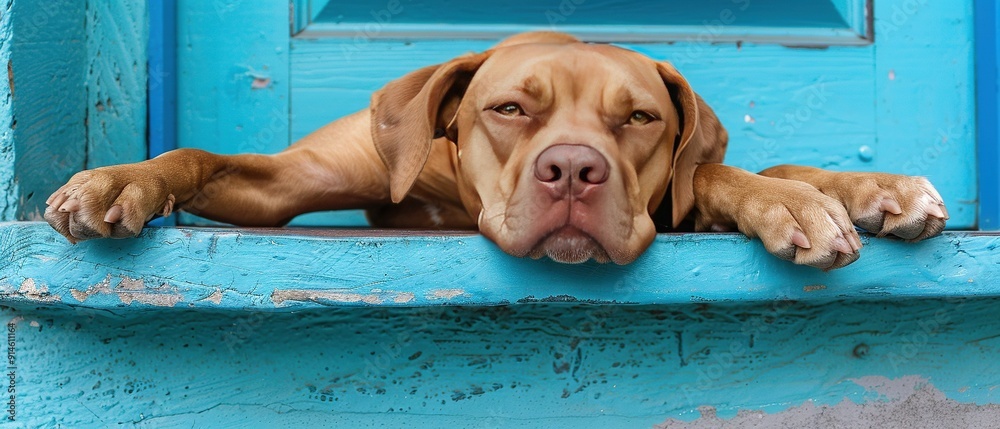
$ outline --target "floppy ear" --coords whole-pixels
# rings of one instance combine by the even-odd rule
[[[374,144],[389,173],[391,198],[394,203],[400,202],[412,187],[427,160],[433,139],[444,137],[457,111],[458,105],[474,73],[490,55],[489,51],[484,53],[461,56],[443,64],[423,68],[391,82],[371,96],[371,124]],[[450,138],[456,139],[453,129]]]
[[[681,123],[679,127],[680,133],[675,143],[671,173],[672,177],[670,189],[671,199],[663,199],[670,202],[671,209],[670,213],[671,225],[675,228],[687,217],[694,205],[693,176],[698,165],[709,163],[722,163],[728,141],[728,135],[712,110],[692,89],[688,83],[673,66],[665,62],[658,62],[657,68],[670,94],[676,108]],[[661,203],[660,210],[665,206]]]

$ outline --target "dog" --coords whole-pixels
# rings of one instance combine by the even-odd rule
[[[207,218],[243,226],[282,226],[299,214],[322,210],[365,209],[373,227],[476,229],[510,255],[576,263],[592,260],[626,265],[639,257],[660,231],[738,231],[761,240],[767,251],[780,258],[826,270],[844,267],[857,259],[862,245],[855,227],[916,242],[941,233],[948,215],[941,196],[925,178],[889,174],[836,172],[801,166],[778,166],[755,173],[722,164],[729,137],[713,112],[672,65],[617,46],[586,43],[562,33],[536,32],[512,36],[486,52],[468,54],[411,72],[372,94],[370,107],[330,123],[276,155],[218,155],[195,149],[178,149],[143,162],[99,168],[78,173],[48,198],[45,219],[71,242],[104,237],[135,237],[150,219],[181,209]]]

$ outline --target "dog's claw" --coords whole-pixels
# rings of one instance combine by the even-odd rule
[[[123,208],[119,205],[115,205],[109,209],[104,218],[104,222],[114,224],[121,220],[123,212]]]

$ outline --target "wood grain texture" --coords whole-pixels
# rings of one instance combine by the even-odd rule
[[[886,2],[875,2],[877,41],[875,53],[875,101],[877,108],[877,142],[875,167],[881,170],[928,177],[945,194],[952,227],[968,228],[977,226],[978,196],[975,107],[974,38],[973,1],[964,1],[946,5],[940,2],[907,1]]]
[[[79,308],[60,310],[25,308],[1,312],[4,321],[15,325],[18,422],[26,426],[103,427],[402,427],[509,428],[650,427],[669,419],[697,419],[701,405],[711,405],[727,420],[742,411],[760,411],[779,416],[798,406],[826,407],[841,403],[883,404],[900,393],[872,388],[870,379],[896,380],[914,376],[941,393],[932,402],[970,406],[1000,403],[1000,373],[995,358],[1000,349],[1000,320],[996,317],[997,297],[961,300],[786,302],[623,306],[556,303],[492,307],[328,308],[289,312],[227,312],[180,310],[134,311],[118,314]]]
[[[9,67],[0,67],[0,111],[0,182],[5,184],[0,195],[0,221],[10,221],[16,219],[16,214],[19,189],[15,180],[16,172],[14,166],[15,156],[13,131],[10,127],[14,119],[14,114],[12,102],[13,83]],[[12,63],[12,48],[9,42],[13,29],[11,17],[12,2],[0,6],[0,61],[0,66]]]
[[[9,39],[14,49],[10,65],[16,90],[13,99],[15,114],[11,126],[15,143],[15,181],[19,187],[16,219],[40,220],[45,208],[44,200],[75,173],[86,167],[88,138],[86,129],[87,83],[83,77],[87,62],[85,15],[85,3],[70,0],[47,2],[16,1],[14,5],[13,36]],[[142,139],[133,139],[133,144],[142,145]]]
[[[87,2],[86,16],[87,40],[86,46],[87,62],[86,78],[87,88],[87,106],[88,168],[140,161],[147,158],[147,58],[148,24],[146,3],[127,0]]]
[[[369,235],[365,229],[335,235],[248,230],[148,228],[139,239],[89,241],[73,246],[43,223],[9,223],[0,225],[0,254],[12,255],[0,264],[0,286],[6,306],[54,305],[95,308],[116,311],[160,307],[280,310],[348,306],[496,305],[535,301],[660,304],[794,300],[810,301],[849,298],[884,299],[954,296],[1000,296],[1000,256],[995,252],[1000,236],[952,233],[916,244],[866,236],[860,261],[829,273],[808,267],[796,266],[767,254],[759,242],[737,234],[691,234],[661,235],[638,261],[626,266],[595,264],[570,265],[509,257],[479,234],[440,235],[436,234]]]

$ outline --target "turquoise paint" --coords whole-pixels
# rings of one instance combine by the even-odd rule
[[[875,402],[885,398],[858,385],[860,377],[922,377],[951,400],[977,404],[1000,403],[1000,370],[995,364],[1000,345],[1000,319],[996,319],[997,298],[965,300],[845,301],[798,303],[643,305],[528,304],[495,307],[331,308],[276,312],[181,310],[122,310],[112,313],[87,309],[24,308],[3,310],[3,318],[15,324],[18,423],[27,427],[56,426],[79,428],[115,426],[153,427],[403,427],[510,428],[649,427],[670,418],[694,420],[699,405],[712,404],[727,419],[741,409],[779,413],[808,402],[821,406],[848,401]]]
[[[417,3],[398,1],[379,4],[299,0],[296,5],[300,12],[311,16],[303,27],[304,18],[297,20],[300,37],[339,37],[351,39],[413,39],[440,38],[463,39],[496,39],[520,32],[538,30],[558,30],[576,33],[585,38],[606,41],[638,41],[660,43],[666,40],[693,40],[710,37],[713,41],[793,41],[799,43],[866,44],[865,0],[836,0],[828,2],[798,2],[782,0],[717,0],[697,2],[663,1],[654,3],[633,1],[588,1],[550,0],[510,7],[504,4],[486,4],[441,0]]]
[[[7,220],[41,219],[45,199],[75,173],[85,168],[114,163],[136,161],[145,158],[145,116],[146,90],[145,50],[131,48],[130,43],[143,38],[142,25],[130,22],[132,15],[122,14],[121,10],[144,10],[144,2],[99,2],[88,5],[84,2],[64,0],[44,2],[18,0],[7,4],[2,26],[4,51],[3,72],[4,101],[7,107],[3,122],[4,160],[0,179],[7,184],[0,208],[0,218]]]
[[[14,6],[13,58],[15,118],[17,126],[14,130],[17,182],[21,189],[18,207],[17,219],[40,220],[45,208],[45,199],[74,174],[86,167],[88,139],[86,124],[86,111],[88,86],[83,77],[87,62],[86,44],[89,37],[83,22],[86,11],[86,3],[72,0],[45,2],[17,0]],[[118,145],[127,147],[129,140],[120,139]]]
[[[125,163],[137,162],[147,158],[147,79],[148,22],[146,2],[127,0],[109,1],[87,2],[86,19],[87,36],[86,40],[87,134],[87,168]]]
[[[374,233],[366,230],[290,230],[148,228],[138,240],[99,240],[70,245],[44,223],[9,223],[0,225],[0,254],[12,255],[0,270],[0,286],[9,305],[46,304],[114,310],[124,306],[133,309],[160,307],[269,310],[346,306],[498,305],[507,303],[549,301],[656,304],[683,304],[709,302],[808,301],[855,298],[880,300],[956,296],[984,297],[1000,295],[1000,257],[996,252],[1000,236],[952,233],[917,244],[866,236],[860,261],[830,273],[785,262],[766,253],[758,241],[736,234],[662,234],[636,263],[625,266],[595,264],[569,265],[509,257],[479,234],[424,234]]]
[[[0,221],[10,221],[16,219],[17,203],[19,188],[15,180],[16,174],[15,165],[15,142],[12,129],[2,124],[12,124],[14,117],[12,98],[12,91],[8,69],[0,66],[0,121],[0,183],[6,183],[0,195]],[[0,64],[10,64],[12,57],[11,35],[13,31],[11,16],[12,3],[7,3],[0,12]],[[6,86],[3,82],[7,82]]]
[[[877,123],[876,160],[872,165],[879,170],[928,177],[946,197],[952,228],[977,228],[979,190],[977,176],[975,85],[973,38],[974,26],[972,1],[954,2],[880,1],[875,3],[877,41],[874,56],[875,99]]]

